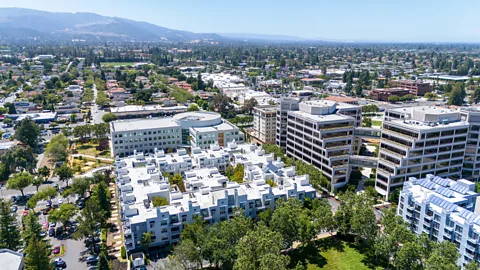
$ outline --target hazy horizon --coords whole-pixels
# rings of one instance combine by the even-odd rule
[[[334,3],[308,0],[294,2],[282,0],[276,0],[231,2],[216,0],[204,1],[186,0],[181,2],[160,0],[158,1],[138,0],[134,2],[123,0],[113,1],[109,0],[101,1],[85,0],[81,2],[67,2],[60,0],[20,0],[12,1],[0,0],[0,7],[12,7],[27,8],[55,12],[91,12],[106,16],[118,17],[147,22],[172,29],[203,33],[232,33],[300,37],[298,38],[339,41],[402,42],[480,43],[480,29],[476,20],[476,12],[480,7],[480,1],[469,0],[452,2],[447,0],[431,1],[418,1],[408,0],[396,3],[386,1],[372,0],[367,3],[349,0],[339,0]]]

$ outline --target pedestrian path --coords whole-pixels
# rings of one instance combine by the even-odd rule
[[[111,195],[111,217],[108,221],[110,228],[114,228],[113,232],[110,233],[111,236],[108,241],[109,255],[119,258],[121,257],[121,251],[120,253],[121,247],[124,245],[121,225],[122,227],[120,215],[117,204],[118,200],[117,188],[115,183],[110,183],[109,187],[108,189]]]

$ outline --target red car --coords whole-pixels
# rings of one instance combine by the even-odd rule
[[[61,249],[60,246],[56,246],[58,247],[54,247],[53,252],[53,254],[59,254]]]
[[[27,216],[29,211],[28,210],[24,210],[23,212],[23,216]]]

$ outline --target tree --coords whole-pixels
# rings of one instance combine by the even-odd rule
[[[70,121],[71,123],[75,123],[77,118],[77,115],[74,113],[73,112],[70,116]]]
[[[34,177],[34,176],[27,172],[21,172],[13,175],[12,176],[7,182],[7,187],[8,189],[12,189],[19,190],[21,193],[24,198],[24,194],[23,189],[29,186],[33,183]]]
[[[36,149],[37,146],[39,141],[40,135],[40,127],[36,124],[35,124],[31,118],[28,117],[18,122],[15,133],[15,138],[19,141],[27,145],[32,149]]]
[[[156,207],[164,206],[169,204],[167,199],[160,197],[153,197],[152,200],[153,206]]]
[[[21,244],[20,237],[20,233],[16,225],[15,226],[16,216],[11,215],[10,203],[0,198],[0,248],[6,248],[14,251],[18,250]]]
[[[479,266],[477,262],[474,260],[472,260],[466,264],[464,268],[466,270],[478,270]]]
[[[102,120],[107,123],[114,121],[118,119],[117,115],[116,115],[113,113],[107,113],[102,116]]]
[[[95,241],[92,241],[94,237],[98,236],[98,223],[101,227],[105,227],[106,221],[104,210],[100,206],[96,197],[92,197],[86,201],[85,206],[82,210],[77,218],[78,226],[78,230],[72,235],[76,239],[90,238],[88,239],[92,240],[88,243],[92,243]]]
[[[67,137],[66,137],[62,134],[58,134],[51,139],[46,148],[45,153],[46,153],[48,157],[57,162],[66,160],[68,155],[67,150],[69,143],[69,141]]]
[[[77,178],[73,180],[71,188],[72,192],[78,195],[83,198],[84,198],[87,191],[89,191],[92,180],[91,178],[83,177],[81,178]]]
[[[235,249],[238,257],[234,265],[234,270],[245,270],[268,269],[286,269],[289,262],[289,257],[281,254],[281,251],[284,247],[284,241],[281,234],[266,227],[264,223],[259,223],[254,230],[248,232],[245,236],[241,238]]]
[[[364,127],[370,127],[372,126],[372,122],[371,118],[367,117],[363,117],[362,122]]]
[[[16,172],[18,168],[19,169],[27,170],[32,173],[37,163],[36,156],[31,148],[27,146],[23,147],[24,146],[14,146],[3,153],[0,157],[0,161],[8,167],[8,173]]]
[[[24,243],[30,243],[31,239],[39,237],[42,229],[38,218],[33,211],[29,211],[28,215],[23,218],[24,229],[22,233],[22,238]]]
[[[244,104],[242,109],[248,112],[249,113],[251,113],[254,107],[258,106],[258,102],[255,98],[251,98],[244,101]]]
[[[420,263],[422,258],[420,251],[422,247],[415,242],[407,242],[403,244],[403,245],[399,251],[398,251],[395,264],[397,269],[409,270],[413,270],[418,269],[418,270],[423,269],[422,265]]]
[[[38,237],[35,237],[30,240],[24,252],[29,255],[25,257],[25,270],[48,270],[53,269],[52,265],[50,264],[50,260],[49,256],[50,254],[50,250],[45,241],[44,241]]]
[[[187,110],[188,112],[195,111],[199,111],[199,109],[198,105],[194,104],[191,104]]]
[[[278,200],[270,222],[271,229],[282,235],[287,246],[290,247],[294,241],[299,240],[304,243],[309,242],[315,234],[313,225],[308,216],[304,211],[301,201],[292,198],[287,201]],[[303,233],[308,233],[305,236],[301,235]]]
[[[35,177],[34,178],[32,182],[32,186],[33,185],[36,187],[37,193],[40,186],[43,182],[43,178],[41,177],[37,177],[39,176]]]
[[[460,82],[457,82],[454,86],[448,97],[447,102],[448,105],[454,105],[459,106],[463,105],[466,94],[464,84]]]
[[[474,90],[470,97],[469,103],[470,102],[472,104],[476,104],[480,102],[480,88],[478,85]]]
[[[93,195],[98,201],[98,203],[105,214],[105,220],[111,217],[110,199],[110,195],[108,192],[107,185],[103,182],[99,182],[95,187],[93,194]]]
[[[14,121],[10,118],[4,118],[3,123],[4,124],[9,125],[7,126],[11,126],[13,122]]]
[[[151,232],[144,232],[142,235],[141,244],[144,250],[144,252],[147,252],[149,247],[153,241],[153,236]]]
[[[61,204],[59,208],[49,212],[48,218],[49,222],[60,222],[62,223],[64,227],[66,227],[70,219],[74,217],[76,213],[77,209],[74,204],[65,203]]]
[[[363,90],[362,86],[360,82],[358,82],[355,86],[355,95],[357,96],[361,96],[363,91]]]
[[[435,100],[437,99],[437,95],[435,93],[431,92],[426,92],[428,93],[425,93],[424,97],[428,99],[426,100],[432,101],[430,100]]]
[[[202,269],[202,256],[200,251],[191,239],[185,239],[175,246],[172,252],[175,261],[182,265],[183,269]]]
[[[64,163],[55,170],[55,174],[58,176],[60,181],[66,182],[66,186],[68,186],[68,180],[72,178],[73,176],[73,172],[71,168],[68,164]]]
[[[100,252],[98,259],[99,257],[98,265],[96,269],[101,270],[110,270],[110,268],[108,258],[108,254],[105,252]]]
[[[44,164],[44,166],[38,169],[38,172],[39,176],[40,176],[45,179],[46,178],[50,175],[50,169],[46,166]]]
[[[317,233],[328,232],[333,232],[335,228],[335,221],[331,207],[329,203],[325,200],[314,200],[312,212],[313,224],[317,232]]]
[[[459,254],[454,243],[446,241],[443,241],[438,244],[436,248],[432,253],[432,254],[427,260],[425,270],[444,270],[457,269],[456,263],[459,256]]]

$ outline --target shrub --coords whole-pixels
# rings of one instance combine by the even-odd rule
[[[162,206],[167,205],[169,204],[167,200],[167,199],[160,197],[153,197],[152,199],[153,205],[154,207],[158,207]]]
[[[126,250],[124,246],[122,246],[121,249],[121,255],[122,259],[126,259]]]

